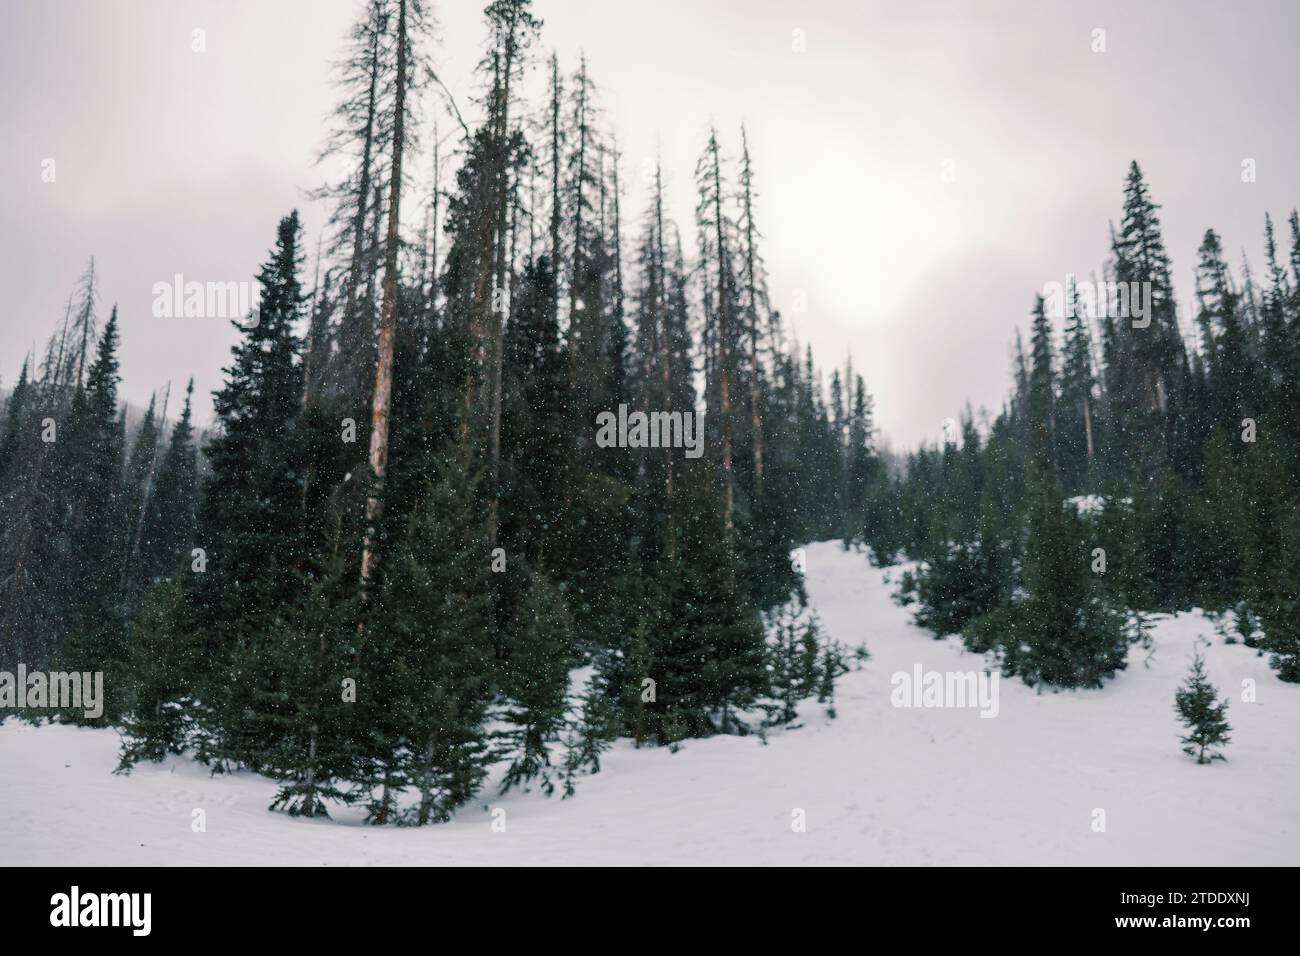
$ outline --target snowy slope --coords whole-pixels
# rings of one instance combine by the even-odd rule
[[[137,769],[130,777],[114,777],[118,736],[112,731],[6,724],[0,728],[0,858],[7,864],[686,864],[1298,864],[1300,853],[1300,687],[1278,682],[1263,659],[1242,645],[1225,645],[1200,614],[1160,622],[1153,655],[1135,648],[1128,669],[1101,691],[1038,694],[1015,681],[1001,680],[998,717],[982,720],[977,710],[893,708],[890,677],[899,670],[978,671],[982,659],[964,652],[956,640],[934,641],[890,601],[892,585],[860,555],[823,542],[807,548],[809,595],[830,635],[849,645],[867,642],[872,661],[841,679],[838,720],[827,720],[815,703],[806,706],[803,728],[774,734],[766,747],[752,737],[690,741],[678,754],[619,745],[570,801],[518,793],[467,808],[450,824],[419,830],[362,827],[348,817],[331,822],[295,820],[265,810],[276,787],[254,775],[214,778],[186,759]],[[1229,762],[1200,767],[1180,752],[1173,700],[1198,634],[1213,639],[1206,656],[1210,678],[1231,700]],[[494,833],[486,806],[505,808],[507,830]],[[1242,679],[1256,681],[1258,704],[1241,703]],[[206,810],[207,832],[190,831],[194,808]],[[792,810],[806,811],[807,831],[792,832]],[[1092,832],[1095,808],[1106,811],[1106,832]]]

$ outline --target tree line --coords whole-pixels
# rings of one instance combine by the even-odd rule
[[[189,387],[173,425],[165,393],[130,430],[119,396],[117,309],[101,325],[93,259],[43,357],[27,359],[0,420],[0,627],[5,653],[34,667],[105,672],[106,718],[124,729],[121,768],[186,752],[218,772],[249,767],[282,782],[273,807],[314,817],[336,802],[365,806],[370,822],[423,824],[444,820],[481,790],[492,766],[504,767],[500,785],[570,793],[615,739],[675,747],[691,736],[756,733],[795,719],[797,702],[814,697],[833,710],[834,682],[852,663],[806,611],[795,543],[842,533],[847,515],[860,515],[876,468],[870,394],[850,367],[824,374],[789,336],[768,295],[749,143],[742,128],[734,156],[711,129],[696,169],[695,249],[668,215],[660,169],[629,228],[618,143],[601,122],[598,91],[584,58],[565,76],[556,55],[539,57],[540,25],[528,0],[495,0],[483,10],[487,34],[469,121],[437,74],[425,0],[363,0],[338,69],[339,101],[321,156],[333,178],[315,194],[329,210],[309,279],[303,225],[296,211],[282,217],[260,275],[257,314],[242,320],[207,434],[196,433]],[[595,416],[623,404],[640,411],[703,411],[707,452],[696,461],[671,448],[597,448]],[[522,94],[531,74],[545,81],[540,103]],[[445,132],[422,117],[433,97]]]
[[[1300,323],[1300,217],[1289,215],[1290,257],[1280,250],[1273,220],[1264,218],[1265,272],[1257,277],[1246,260],[1233,271],[1217,232],[1207,229],[1198,250],[1193,321],[1180,323],[1157,204],[1136,161],[1128,171],[1120,222],[1111,229],[1111,253],[1101,280],[1087,283],[1090,291],[1113,283],[1135,293],[1126,309],[1116,296],[1081,295],[1082,282],[1065,284],[1062,307],[1054,308],[1039,294],[1032,307],[1028,352],[1016,334],[1010,400],[984,429],[967,408],[953,434],[908,456],[902,467],[881,471],[868,492],[857,535],[883,564],[904,556],[922,563],[904,577],[901,600],[916,607],[916,620],[939,635],[960,633],[972,650],[994,652],[1007,673],[1054,686],[1098,686],[1124,664],[1130,643],[1145,640],[1146,613],[1199,607],[1226,614],[1236,638],[1268,655],[1281,680],[1300,681]]]

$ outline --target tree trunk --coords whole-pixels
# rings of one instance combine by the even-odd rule
[[[428,825],[433,805],[432,781],[435,746],[434,734],[430,733],[425,753],[421,776],[420,797],[417,820],[419,825]]]
[[[353,244],[344,314],[345,321],[353,321],[359,283],[364,260],[366,216],[369,210],[373,146],[379,64],[378,50],[379,32],[372,19],[372,39],[370,53],[371,65],[367,97],[367,114],[357,198],[357,208],[352,222]]]
[[[718,319],[719,411],[721,418],[722,461],[724,488],[724,526],[729,536],[733,529],[734,495],[734,480],[732,454],[730,379],[731,371],[730,328],[728,302],[727,261],[721,202],[722,192],[718,146],[715,136],[711,144],[713,167],[716,244],[718,261]]]
[[[574,186],[575,191],[574,214],[574,240],[569,297],[569,336],[571,369],[576,377],[577,355],[581,331],[578,325],[577,301],[581,271],[583,231],[583,191],[585,175],[586,127],[586,71],[585,58],[581,62],[576,115],[579,139]]]
[[[1090,398],[1086,393],[1083,398],[1083,407],[1087,457],[1087,461],[1091,466],[1094,456],[1094,442],[1092,420],[1090,406]]]
[[[363,593],[373,574],[376,561],[375,538],[383,507],[383,480],[387,471],[393,364],[395,341],[399,225],[404,135],[407,55],[407,0],[399,0],[397,72],[395,92],[393,153],[389,189],[388,227],[380,329],[372,412],[372,425],[369,457],[372,483],[366,505],[366,526],[363,542],[361,577]]]
[[[552,198],[550,231],[551,253],[551,267],[554,274],[559,276],[561,210],[562,206],[560,190],[560,129],[559,124],[561,91],[558,68],[558,57],[554,52],[551,59],[552,78],[551,129],[551,141],[552,163],[551,178]],[[556,294],[558,297],[558,283],[556,283]]]
[[[497,167],[495,171],[496,195],[494,250],[495,291],[491,319],[491,337],[489,349],[489,541],[492,548],[496,546],[498,528],[500,453],[505,313],[505,291],[507,287],[507,254],[508,220],[515,184],[509,168],[510,158],[508,150],[511,73],[514,65],[515,37],[512,27],[505,40],[504,63],[497,87],[498,102],[496,111]]]
[[[754,493],[756,499],[760,496],[763,474],[763,439],[760,406],[759,311],[759,301],[755,247],[756,242],[752,203],[750,163],[746,136],[742,125],[743,171],[743,190],[742,197],[744,205],[746,252],[746,275],[751,367],[750,396],[754,468]]]
[[[655,186],[655,217],[652,255],[654,291],[663,393],[664,411],[671,413],[673,409],[671,331],[672,326],[667,302],[666,273],[666,254],[664,249],[662,187],[661,171],[657,164]],[[676,559],[676,541],[672,502],[674,491],[674,475],[672,449],[666,446],[664,450],[665,474],[665,494],[668,505],[667,512],[668,538],[668,556],[671,561]],[[689,410],[684,410],[682,414],[689,414]]]

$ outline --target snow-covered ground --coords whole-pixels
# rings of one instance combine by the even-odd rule
[[[890,704],[895,672],[979,670],[982,662],[953,639],[935,641],[890,600],[892,584],[862,556],[823,542],[806,550],[809,596],[830,635],[851,646],[866,642],[873,659],[841,680],[838,719],[828,721],[817,704],[806,705],[802,729],[774,733],[766,747],[753,737],[690,741],[679,753],[621,745],[607,755],[601,774],[583,779],[573,800],[515,793],[466,808],[449,824],[421,829],[395,829],[293,819],[266,811],[276,786],[252,775],[213,778],[187,759],[138,768],[130,777],[112,776],[119,741],[114,731],[0,725],[0,858],[7,864],[300,864],[336,866],[364,864],[1300,864],[1300,687],[1279,682],[1263,658],[1241,644],[1226,645],[1202,615],[1183,615],[1156,626],[1153,654],[1134,647],[1129,668],[1100,691],[1037,694],[1017,681],[1000,680],[997,717],[981,718],[978,709],[896,708]],[[1206,664],[1213,683],[1231,698],[1229,761],[1200,767],[1180,751],[1173,699],[1198,636],[1210,638]],[[505,832],[493,831],[491,807],[505,809]],[[206,812],[206,833],[190,829],[195,808]],[[1256,704],[1242,702],[1243,681],[1255,681]],[[806,814],[806,832],[791,828],[796,809]],[[1105,832],[1093,827],[1104,810]]]

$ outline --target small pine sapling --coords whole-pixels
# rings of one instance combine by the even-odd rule
[[[1231,729],[1226,719],[1227,700],[1218,701],[1218,692],[1209,681],[1205,671],[1203,653],[1198,650],[1195,655],[1185,683],[1175,693],[1176,709],[1181,721],[1187,726],[1189,733],[1181,738],[1184,752],[1197,758],[1198,764],[1207,764],[1216,759],[1227,759],[1217,750],[1231,741],[1228,734]]]

